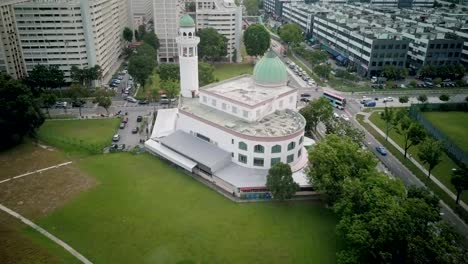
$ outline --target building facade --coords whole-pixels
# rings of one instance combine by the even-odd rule
[[[153,19],[153,11],[154,13],[153,4],[153,0],[128,0],[129,2],[129,9],[132,23],[133,29],[137,29],[141,25],[147,24],[149,21]]]
[[[9,75],[16,79],[20,79],[26,77],[27,73],[26,67],[23,55],[17,28],[13,5],[19,3],[27,1],[25,0],[5,0],[0,2],[0,71]]]
[[[128,13],[126,0],[33,0],[15,5],[15,15],[22,48],[27,70],[31,71],[36,64],[57,65],[65,72],[66,81],[70,82],[70,68],[74,65],[80,67],[91,67],[98,64],[103,72],[103,80],[113,74],[112,70],[119,64],[118,60],[124,45],[122,38],[123,29],[128,25]]]
[[[160,43],[160,47],[158,51],[158,60],[161,62],[176,62],[178,54],[176,39],[178,35],[178,20],[181,14],[181,8],[180,4],[178,0],[153,0],[154,28],[154,33],[158,36]]]
[[[428,8],[432,8],[434,5],[435,0],[371,0],[370,3],[371,5],[379,7],[391,7],[404,8],[423,7]]]

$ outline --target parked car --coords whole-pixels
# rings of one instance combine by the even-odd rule
[[[125,122],[121,122],[119,127],[120,129],[124,129],[126,127],[126,123]]]
[[[85,103],[86,105],[86,101],[82,100],[76,100],[78,101],[73,101],[72,103],[72,107],[80,107],[84,105]]]
[[[137,117],[136,121],[139,122],[143,121],[142,120],[142,116],[137,116]]]
[[[122,151],[124,151],[126,146],[125,144],[119,144],[117,148],[117,150]]]
[[[374,101],[369,101],[365,103],[364,106],[367,107],[375,107],[376,106],[376,102]]]
[[[133,133],[131,134],[135,134],[139,132],[139,128],[138,127],[134,127],[136,128],[133,128],[131,132]]]
[[[311,97],[311,94],[307,93],[301,93],[300,96],[301,98],[306,97],[308,98]]]
[[[392,102],[395,100],[391,97],[387,97],[383,99],[384,104],[386,102]]]
[[[128,123],[128,117],[127,117],[123,119],[122,122],[124,123]]]
[[[138,102],[138,100],[130,96],[129,96],[125,99],[129,102],[136,103]]]
[[[334,118],[339,119],[340,118],[339,114],[338,114],[334,112],[333,114]]]
[[[343,114],[342,113],[341,118],[345,121],[350,121],[349,117],[347,115]]]
[[[138,104],[143,105],[149,104],[149,101],[147,100],[140,100],[139,102],[138,100]]]
[[[341,105],[337,105],[336,108],[340,110],[344,110],[344,107]]]
[[[306,102],[307,103],[311,101],[309,100],[311,99],[304,97],[299,100],[302,102]]]
[[[376,151],[382,155],[382,156],[386,156],[387,154],[387,153],[386,149],[382,146],[377,146],[376,149]]]
[[[64,101],[62,102],[56,102],[55,107],[56,108],[67,108],[67,105],[68,103]]]
[[[118,142],[120,139],[120,135],[119,134],[115,134],[112,139],[113,142]]]

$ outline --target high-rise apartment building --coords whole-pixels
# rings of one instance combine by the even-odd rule
[[[14,8],[17,27],[26,67],[29,72],[36,64],[57,65],[65,72],[66,81],[70,81],[70,68],[74,65],[81,67],[91,67],[98,64],[103,70],[103,80],[107,79],[112,73],[113,68],[117,65],[124,43],[122,39],[122,34],[124,27],[128,26],[128,0],[31,0],[27,2],[16,4]]]
[[[154,33],[158,36],[160,43],[160,47],[158,51],[158,57],[159,61],[164,62],[174,62],[177,58],[178,53],[176,39],[178,35],[178,20],[181,13],[180,4],[178,0],[153,0],[154,20]]]
[[[153,11],[154,13],[153,4],[153,0],[128,0],[129,2],[129,9],[131,18],[131,22],[133,26],[134,29],[136,29],[141,25],[146,24],[151,20],[153,19]]]
[[[13,5],[14,4],[23,2],[27,0],[2,0],[0,3],[0,72],[6,73],[16,79],[25,77],[27,73],[17,30]]]
[[[242,32],[242,11],[241,7],[235,4],[234,0],[197,0],[196,5],[196,24],[197,30],[208,28],[215,28],[219,33],[227,38],[228,42],[227,48],[228,52],[227,58],[230,62],[234,61],[239,62],[241,57],[240,54],[240,40]]]

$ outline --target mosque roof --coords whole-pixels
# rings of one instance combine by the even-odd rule
[[[286,67],[279,57],[272,51],[268,51],[256,64],[254,69],[253,76],[256,83],[260,85],[270,86],[283,85],[287,83],[288,77]]]
[[[181,27],[195,27],[195,23],[193,19],[190,15],[186,14],[180,18],[179,25]]]

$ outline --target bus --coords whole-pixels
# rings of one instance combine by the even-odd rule
[[[343,109],[345,107],[346,103],[346,98],[342,97],[332,93],[324,91],[323,93],[323,97],[327,98],[329,100],[333,107],[335,107],[339,109]]]

